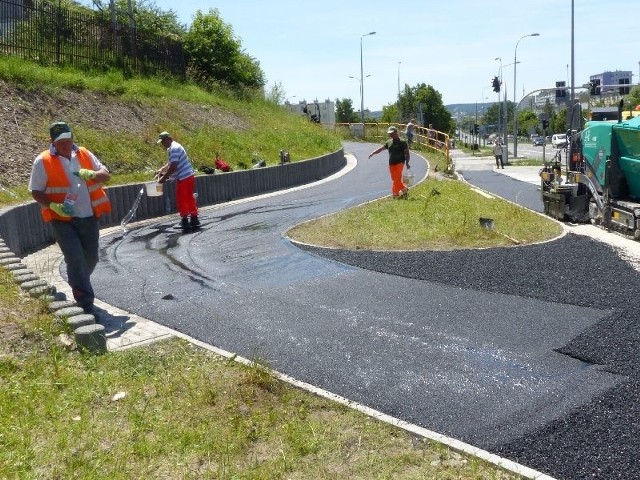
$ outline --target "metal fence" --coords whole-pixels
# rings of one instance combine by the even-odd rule
[[[43,0],[0,0],[0,54],[30,59],[45,65],[70,65],[74,67],[105,70],[114,69],[144,75],[168,74],[182,78],[186,77],[186,69],[182,43],[173,39],[145,32],[140,34],[134,26],[126,26],[108,19],[96,12],[72,10]]]

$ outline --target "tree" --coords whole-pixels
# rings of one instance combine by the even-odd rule
[[[502,134],[504,131],[504,102],[500,101],[491,104],[486,110],[484,116],[484,122],[488,125],[501,126]],[[514,105],[512,101],[507,101],[507,132],[512,132],[513,126],[513,117]]]
[[[398,112],[398,103],[394,103],[382,107],[382,115],[380,121],[384,123],[392,123],[397,121],[401,117]]]
[[[281,82],[277,82],[272,85],[268,92],[265,95],[265,99],[269,102],[279,105],[283,103],[286,97],[286,93],[283,86]]]
[[[354,123],[359,121],[358,115],[356,113],[353,108],[353,104],[352,100],[347,98],[343,98],[342,100],[336,99],[336,122],[341,123]]]
[[[567,112],[566,108],[564,108],[556,112],[555,112],[550,121],[550,127],[552,132],[559,133],[565,133],[567,129],[566,124],[567,126]]]
[[[180,40],[186,31],[186,27],[180,23],[176,12],[172,10],[164,11],[157,6],[152,0],[116,0],[114,4],[115,13],[111,12],[111,2],[108,0],[93,0],[93,4],[102,19],[106,22],[110,22],[113,13],[118,23],[122,25],[133,25],[138,33],[169,36]],[[75,2],[68,0],[70,4],[74,6]]]
[[[503,106],[502,102],[498,103],[493,103],[485,110],[484,119],[485,124],[490,125],[497,125],[502,123],[501,121],[499,122],[500,115],[502,111]]]
[[[454,128],[454,123],[449,112],[445,107],[443,103],[441,94],[430,85],[422,83],[412,87],[405,85],[404,91],[400,95],[397,104],[399,107],[399,116],[397,113],[391,118],[393,107],[398,108],[395,104],[390,104],[387,109],[383,108],[383,112],[387,113],[391,117],[386,121],[392,121],[399,117],[405,123],[412,118],[416,119],[419,125],[424,126],[433,125],[433,128],[443,132],[452,133]]]
[[[630,93],[626,98],[626,100],[630,106],[630,110],[634,110],[636,106],[640,105],[640,87],[636,86],[631,89]]]
[[[408,85],[405,84],[404,88],[396,103],[388,105],[390,107],[395,106],[396,112],[396,117],[390,117],[388,121],[390,122],[399,119],[400,122],[406,123],[411,119],[416,117],[417,105],[415,94],[415,89],[413,89]]]
[[[538,118],[533,111],[529,110],[518,110],[518,136],[527,136],[532,132],[539,133],[540,127],[540,122]]]
[[[235,88],[260,88],[265,85],[264,74],[260,68],[258,62],[243,51],[240,40],[235,37],[232,27],[223,21],[217,9],[211,9],[206,14],[198,10],[184,40],[184,46],[188,70],[191,76],[202,84],[207,85],[212,83]]]

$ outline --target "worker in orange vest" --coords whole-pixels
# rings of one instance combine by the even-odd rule
[[[67,268],[68,281],[76,303],[88,313],[94,313],[94,293],[90,280],[90,276],[98,262],[99,252],[99,234],[98,217],[111,211],[110,202],[102,186],[110,177],[109,171],[89,150],[74,143],[72,130],[66,122],[54,122],[49,129],[51,142],[49,149],[38,155],[34,162],[29,183],[29,188],[35,201],[40,204],[43,219],[51,224],[54,236],[63,254]]]

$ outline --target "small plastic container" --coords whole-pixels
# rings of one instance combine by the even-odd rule
[[[409,171],[408,171],[403,174],[402,180],[403,182],[406,186],[412,186],[414,183],[415,177],[413,173]]]
[[[145,188],[147,196],[156,197],[154,196],[159,196],[163,195],[163,184],[159,183],[160,182],[152,181],[154,182],[149,182],[145,183]]]
[[[64,200],[62,208],[63,212],[69,216],[73,216],[74,212],[74,206],[77,199],[79,188],[80,190],[80,183],[72,183],[70,191],[67,194]]]

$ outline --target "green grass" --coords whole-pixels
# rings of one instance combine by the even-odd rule
[[[388,250],[404,249],[409,250],[444,250],[466,248],[482,248],[534,243],[554,238],[562,232],[561,226],[547,218],[496,197],[488,198],[465,183],[452,180],[440,180],[430,177],[428,180],[412,188],[408,200],[398,200],[388,197],[329,216],[301,224],[291,229],[288,234],[292,239],[306,243],[334,248]],[[489,229],[481,227],[480,218],[494,219],[494,229]]]
[[[251,168],[254,155],[264,158],[268,165],[278,164],[280,149],[289,150],[291,162],[316,157],[341,148],[340,135],[288,112],[280,106],[264,100],[259,92],[232,93],[223,91],[209,92],[190,84],[184,84],[168,79],[146,78],[126,78],[120,73],[99,74],[64,68],[46,67],[11,57],[0,57],[0,78],[15,85],[24,92],[39,92],[64,102],[69,90],[100,96],[107,110],[111,102],[122,105],[118,115],[134,115],[133,109],[151,110],[150,120],[137,131],[126,129],[126,121],[114,122],[125,127],[110,131],[110,125],[96,126],[91,118],[74,111],[74,105],[70,103],[68,116],[78,143],[88,147],[108,166],[112,174],[111,186],[148,180],[150,174],[166,162],[166,154],[156,143],[158,133],[166,129],[185,147],[195,168],[205,165],[212,166],[216,150],[235,169]],[[43,150],[48,142],[47,134],[52,112],[37,107],[30,110],[31,116],[22,127],[34,137],[41,140]],[[31,199],[27,191],[20,185],[4,185],[16,193],[16,197],[0,190],[0,203],[5,204]],[[29,163],[40,151],[26,152]],[[122,106],[131,106],[132,111],[122,112]]]

